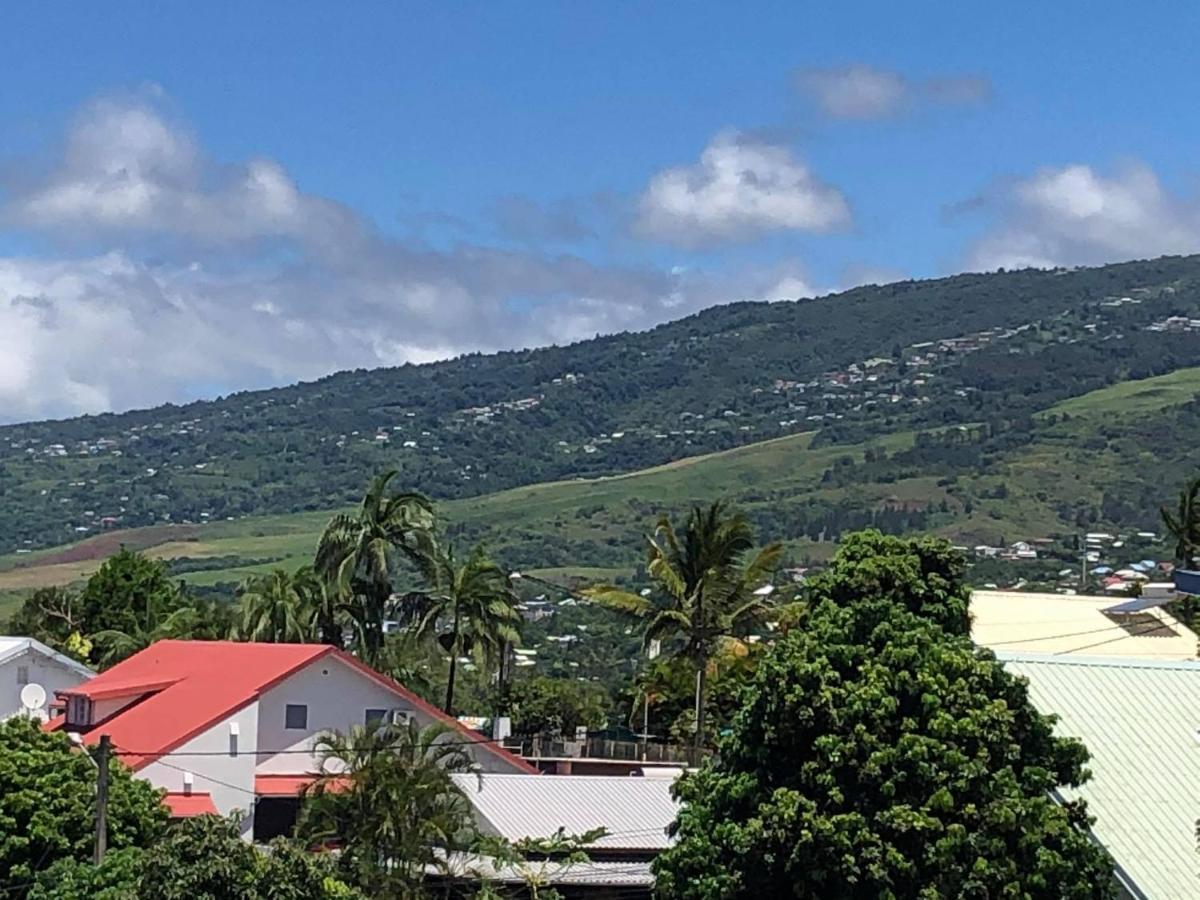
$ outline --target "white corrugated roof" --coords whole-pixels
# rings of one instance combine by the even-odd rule
[[[1195,829],[1200,816],[1200,747],[1200,662],[1176,662],[1109,658],[996,653],[1008,670],[1029,679],[1031,700],[1041,712],[1058,715],[1057,733],[1082,739],[1091,755],[1092,779],[1078,789],[1061,791],[1068,800],[1083,797],[1096,820],[1092,831],[1141,892],[1148,898],[1200,897],[1200,866],[1196,858]]]
[[[556,861],[532,861],[519,865],[499,865],[488,857],[464,854],[452,854],[445,867],[429,866],[426,873],[434,877],[443,876],[448,872],[452,878],[479,878],[513,884],[527,883],[529,874],[537,875],[539,881],[561,886],[651,887],[655,881],[648,861],[616,861],[565,863]]]
[[[520,775],[496,774],[455,774],[454,779],[473,804],[478,824],[483,832],[514,840],[551,837],[561,827],[569,835],[583,833],[603,826],[608,834],[589,846],[594,849],[659,850],[671,845],[666,830],[676,817],[679,805],[671,796],[671,780],[628,776]]]

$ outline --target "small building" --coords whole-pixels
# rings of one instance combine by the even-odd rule
[[[349,654],[328,645],[167,640],[156,643],[88,681],[57,691],[63,712],[46,727],[76,733],[90,746],[107,734],[118,757],[142,777],[168,792],[166,802],[177,816],[241,811],[244,836],[264,840],[289,831],[298,811],[300,792],[316,778],[319,764],[313,748],[319,735],[387,718],[397,721],[413,719],[423,727],[438,721],[456,730],[482,772],[537,774],[532,766],[450,717]]]
[[[1061,801],[1085,800],[1094,822],[1092,834],[1113,856],[1121,898],[1160,900],[1200,896],[1200,878],[1197,874],[1195,832],[1200,815],[1200,751],[1196,739],[1200,728],[1200,662],[996,652],[1008,671],[1028,679],[1030,700],[1040,712],[1057,716],[1056,733],[1082,740],[1091,754],[1087,766],[1093,777],[1078,788],[1061,788]]]
[[[20,696],[28,684],[41,686],[43,698],[52,698],[56,692],[68,689],[92,677],[95,673],[86,666],[32,638],[26,637],[0,636],[0,720],[22,712],[38,715],[45,709],[43,705],[36,709],[26,706]]]
[[[470,800],[479,832],[513,842],[553,838],[560,833],[570,838],[603,827],[605,834],[583,848],[590,862],[566,864],[552,856],[533,864],[542,867],[539,873],[564,896],[598,898],[649,898],[654,885],[650,865],[657,854],[671,845],[669,830],[681,807],[670,791],[674,778],[614,776],[545,775],[535,778],[499,774],[457,775],[453,779]],[[456,860],[459,873],[483,871],[489,878],[503,882],[520,882],[521,872],[477,858]]]

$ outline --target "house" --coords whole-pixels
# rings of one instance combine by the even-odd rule
[[[669,830],[681,807],[670,791],[675,777],[544,775],[538,778],[486,773],[480,776],[456,773],[452,778],[470,800],[479,832],[513,842],[552,838],[560,832],[569,838],[603,827],[605,834],[584,847],[590,862],[570,864],[551,858],[537,864],[541,874],[565,897],[624,898],[650,897],[654,883],[650,865],[657,854],[671,845]],[[455,868],[465,876],[482,872],[491,879],[503,882],[520,882],[520,872],[476,857],[456,860]]]
[[[971,596],[972,638],[976,644],[998,651],[1116,656],[1146,659],[1179,660],[1196,660],[1200,637],[1161,608],[1161,600],[1145,603],[1123,603],[1118,597],[987,590],[975,590]]]
[[[21,697],[23,689],[28,685],[39,685],[43,690],[43,696],[50,699],[55,692],[70,688],[95,675],[88,667],[32,638],[0,636],[0,721],[25,710],[37,715],[42,709],[34,710],[23,704]]]
[[[1087,765],[1093,777],[1078,788],[1061,788],[1062,801],[1085,800],[1094,819],[1092,834],[1111,854],[1116,864],[1116,878],[1123,898],[1159,900],[1200,896],[1196,864],[1195,829],[1200,816],[1200,794],[1192,788],[1200,781],[1200,757],[1196,737],[1200,727],[1200,662],[996,652],[1008,671],[1028,679],[1030,699],[1040,712],[1057,716],[1056,733],[1081,739],[1091,755]]]
[[[287,831],[294,821],[302,789],[313,781],[319,766],[313,747],[320,734],[386,718],[413,719],[423,726],[439,721],[457,731],[481,772],[537,774],[529,764],[465,727],[351,655],[328,645],[184,641],[159,641],[87,682],[56,691],[64,712],[47,726],[77,733],[89,746],[108,734],[115,753],[142,777],[168,792],[166,802],[177,816],[241,811],[244,836],[262,840]]]

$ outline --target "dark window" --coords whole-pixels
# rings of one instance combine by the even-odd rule
[[[25,685],[29,683],[29,666],[17,666],[17,685]]]
[[[300,704],[287,704],[285,711],[285,727],[288,729],[295,729],[302,730],[307,729],[307,706]]]
[[[369,708],[365,710],[364,722],[368,726],[373,726],[383,721],[388,711],[384,709],[375,709]]]

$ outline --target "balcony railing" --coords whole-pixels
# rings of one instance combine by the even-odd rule
[[[557,758],[578,759],[585,758],[691,766],[710,753],[706,750],[696,751],[694,747],[648,741],[626,741],[609,739],[597,736],[576,740],[544,735],[520,737],[511,737],[505,740],[504,746],[526,758]]]

